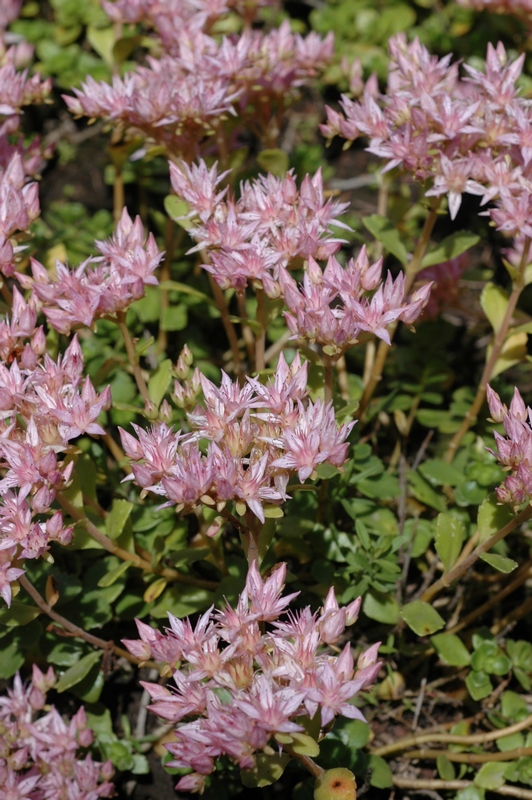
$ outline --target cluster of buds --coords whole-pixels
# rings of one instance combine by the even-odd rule
[[[129,23],[142,23],[157,32],[168,50],[178,39],[177,31],[187,28],[200,29],[208,32],[221,16],[233,10],[249,25],[255,18],[260,7],[276,5],[268,0],[166,0],[162,2],[158,0],[102,0],[102,5],[107,14],[114,22]]]
[[[529,502],[532,495],[532,409],[526,407],[518,389],[514,388],[514,395],[509,407],[502,403],[498,394],[488,385],[486,389],[491,419],[495,422],[504,424],[505,437],[495,431],[496,450],[490,450],[504,468],[510,473],[503,484],[495,490],[500,503],[510,504],[515,510]]]
[[[283,563],[264,581],[254,561],[235,609],[228,604],[222,611],[207,611],[193,628],[189,620],[180,620],[169,614],[170,627],[164,635],[138,620],[140,639],[123,642],[134,656],[141,659],[153,658],[171,666],[176,687],[172,689],[157,684],[143,683],[154,703],[149,708],[164,720],[177,724],[173,741],[166,746],[173,757],[168,766],[193,769],[177,783],[177,790],[197,792],[203,789],[206,776],[215,771],[215,761],[224,754],[245,770],[256,770],[256,754],[273,755],[306,738],[304,723],[317,719],[320,739],[337,715],[364,720],[361,712],[352,702],[356,695],[375,681],[380,668],[377,658],[379,644],[374,645],[360,655],[356,665],[348,642],[337,656],[326,649],[326,645],[336,645],[346,628],[357,620],[361,598],[340,609],[332,587],[320,612],[312,613],[309,607],[280,616],[298,593],[282,596],[287,566]]]
[[[288,481],[297,472],[300,481],[305,481],[320,463],[327,462],[340,467],[347,457],[348,445],[346,441],[354,422],[337,427],[332,404],[324,405],[320,399],[313,403],[307,399],[307,364],[301,364],[298,356],[289,367],[281,354],[275,376],[265,385],[250,377],[242,388],[224,373],[219,388],[201,374],[200,381],[205,403],[187,414],[191,433],[175,432],[162,421],[146,431],[134,425],[138,439],[121,429],[122,446],[132,463],[132,477],[142,488],[166,497],[180,511],[188,512],[202,504],[223,511],[230,500],[241,517],[249,511],[263,524],[269,507],[278,506],[288,499],[287,490]],[[209,533],[213,535],[218,531],[224,519],[218,517]]]
[[[416,39],[408,45],[404,36],[400,35],[390,41],[391,63],[386,94],[380,94],[376,77],[372,76],[366,84],[360,101],[344,96],[341,103],[343,114],[328,108],[328,122],[321,129],[327,137],[338,135],[351,141],[361,136],[370,137],[369,151],[386,160],[385,171],[397,167],[413,174],[417,180],[433,182],[427,196],[447,195],[451,217],[456,217],[464,193],[479,195],[483,204],[493,201],[494,207],[488,212],[497,228],[510,235],[532,235],[530,220],[532,204],[532,110],[528,99],[519,96],[518,82],[524,62],[524,54],[514,61],[509,61],[503,45],[488,45],[485,72],[464,64],[465,76],[460,78],[457,64],[450,64],[451,55],[439,60],[428,52]]]
[[[171,182],[175,192],[186,201],[190,209],[188,216],[192,224],[189,233],[198,243],[194,250],[209,249],[209,262],[203,265],[223,289],[232,287],[241,292],[250,284],[261,287],[271,297],[278,297],[283,293],[277,277],[280,267],[299,265],[307,258],[325,259],[337,252],[343,241],[331,235],[331,226],[347,228],[338,218],[349,205],[326,198],[320,169],[312,178],[307,175],[298,189],[292,170],[282,179],[269,174],[241,184],[238,200],[224,190],[217,192],[217,186],[228,173],[217,174],[216,165],[209,169],[201,159],[198,164],[189,166],[183,162],[170,165]]]
[[[66,545],[70,540],[73,529],[64,527],[61,513],[49,511],[56,494],[70,481],[74,462],[66,458],[60,459],[60,454],[69,455],[71,441],[83,434],[100,435],[106,433],[96,420],[103,409],[109,408],[111,400],[109,387],[98,396],[88,376],[83,378],[83,356],[76,336],[63,355],[54,361],[47,355],[42,356],[45,343],[41,327],[34,331],[35,313],[17,292],[15,296],[15,321],[2,323],[4,342],[15,341],[9,353],[10,366],[0,362],[0,466],[4,474],[0,484],[0,594],[9,605],[11,598],[11,584],[22,572],[14,562],[23,558],[37,558],[48,549],[51,539]],[[30,338],[30,342],[23,346],[22,337]],[[44,522],[39,519],[42,514],[50,515]]]
[[[68,798],[72,800],[96,800],[114,795],[114,786],[110,781],[114,772],[111,762],[101,763],[92,760],[90,755],[82,756],[80,750],[89,747],[93,741],[93,733],[87,725],[87,718],[83,706],[79,709],[69,722],[65,722],[54,706],[46,705],[46,694],[56,684],[56,677],[51,667],[45,675],[34,663],[31,682],[25,687],[17,673],[12,687],[0,699],[0,782],[5,800],[51,800],[55,798]]]
[[[174,382],[174,389],[172,395],[172,399],[176,406],[183,409],[192,410],[197,404],[197,400],[202,391],[201,382],[201,373],[197,367],[192,371],[193,359],[193,355],[186,344],[181,352],[176,364],[175,371],[177,378]]]
[[[98,318],[113,316],[129,307],[132,302],[144,296],[145,286],[158,284],[154,272],[164,255],[159,249],[151,232],[146,238],[142,223],[138,216],[133,223],[125,207],[112,239],[105,241],[98,241],[94,243],[102,256],[88,259],[72,271],[57,260],[54,275],[36,260],[31,259],[32,277],[18,273],[17,277],[24,288],[32,290],[32,301],[38,309],[43,311],[51,325],[63,334],[69,334],[73,325],[84,325],[90,328]]]
[[[289,310],[284,315],[289,329],[293,335],[321,344],[329,355],[338,356],[348,347],[355,344],[361,332],[366,331],[390,344],[390,338],[387,327],[400,320],[410,326],[419,316],[428,299],[432,283],[426,284],[414,292],[410,302],[406,304],[404,288],[405,278],[401,272],[394,281],[389,271],[385,283],[382,283],[382,259],[370,266],[364,246],[356,260],[351,259],[343,268],[334,256],[330,257],[324,272],[311,256],[305,271],[303,286],[299,289],[296,282],[284,267],[279,270],[279,280],[284,300]]]
[[[88,77],[74,97],[64,97],[70,109],[75,115],[119,121],[125,127],[141,133],[148,142],[164,145],[169,153],[190,159],[198,155],[200,141],[216,131],[229,115],[238,115],[241,122],[252,119],[255,129],[267,132],[273,116],[272,105],[278,101],[285,105],[293,96],[296,89],[321,70],[332,57],[333,45],[332,35],[323,40],[314,32],[305,37],[292,33],[288,22],[269,32],[248,29],[239,36],[223,37],[221,42],[206,32],[215,20],[228,11],[227,4],[187,2],[180,3],[140,2],[133,4],[104,4],[112,19],[130,22],[143,19],[156,31],[163,54],[160,58],[147,58],[148,67],[140,67],[123,78],[115,77],[111,84],[99,83]],[[255,14],[256,4],[240,3],[245,18]]]

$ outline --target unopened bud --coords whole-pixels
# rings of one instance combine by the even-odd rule
[[[155,421],[158,417],[158,409],[155,403],[154,403],[148,398],[145,403],[144,410],[144,414],[148,420]]]
[[[193,355],[188,346],[186,343],[182,350],[180,356],[185,362],[189,367],[192,366],[193,360]]]
[[[175,380],[174,385],[174,390],[171,398],[175,404],[179,408],[184,408],[185,404],[185,393],[183,388],[179,382]]]
[[[170,405],[166,399],[164,399],[160,406],[159,413],[159,419],[167,424],[171,424],[173,414],[172,409]]]
[[[181,354],[178,359],[176,366],[176,374],[179,379],[183,381],[187,379],[189,374],[189,368],[182,354]]]

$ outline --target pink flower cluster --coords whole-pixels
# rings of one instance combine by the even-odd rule
[[[20,153],[14,152],[5,168],[0,164],[0,273],[11,276],[14,272],[13,257],[18,248],[10,239],[17,231],[25,231],[33,220],[39,216],[40,210],[38,194],[38,188],[36,183],[26,183],[26,175]]]
[[[529,502],[532,495],[532,409],[526,407],[519,391],[515,387],[513,398],[509,407],[502,403],[498,394],[488,385],[486,391],[491,417],[494,422],[503,423],[505,436],[495,432],[496,450],[490,450],[504,468],[510,473],[502,485],[495,490],[499,502],[512,505],[516,509]]]
[[[0,697],[0,783],[3,800],[57,800],[62,797],[71,800],[96,800],[114,795],[114,786],[110,781],[114,772],[111,762],[101,763],[92,760],[91,755],[81,756],[80,748],[88,748],[93,740],[93,733],[87,725],[87,718],[82,706],[67,724],[53,706],[46,706],[46,693],[56,684],[56,678],[51,667],[45,675],[34,663],[32,681],[25,687],[18,674],[15,678],[13,687]]]
[[[320,399],[314,403],[307,399],[307,364],[301,364],[298,355],[290,367],[281,354],[275,376],[265,385],[250,377],[242,388],[224,373],[219,388],[203,376],[199,377],[205,403],[187,415],[191,428],[191,433],[174,432],[165,423],[159,422],[148,431],[134,425],[138,439],[121,429],[122,446],[132,462],[132,477],[143,488],[166,497],[181,510],[189,511],[202,503],[221,512],[231,500],[238,512],[244,514],[248,508],[261,523],[265,521],[265,505],[279,505],[288,499],[287,486],[291,476],[297,472],[300,481],[305,481],[319,464],[327,462],[340,467],[347,457],[348,445],[346,441],[354,422],[337,427],[332,404],[324,405]],[[220,517],[209,532],[214,536],[223,521]]]
[[[239,200],[225,190],[217,192],[217,187],[227,173],[218,174],[216,164],[209,169],[201,159],[197,165],[170,164],[171,181],[175,192],[187,202],[190,208],[188,216],[192,222],[190,233],[199,244],[192,250],[209,249],[209,262],[203,265],[223,289],[231,287],[241,291],[250,283],[261,286],[270,297],[278,297],[283,292],[278,279],[280,269],[296,259],[300,262],[310,257],[325,259],[337,252],[343,240],[331,236],[330,226],[348,227],[337,219],[346,209],[348,204],[325,198],[322,176],[320,170],[312,177],[306,176],[299,189],[291,171],[282,179],[269,174],[241,184]]]
[[[113,19],[129,21],[143,19],[157,31],[164,53],[160,58],[147,57],[147,66],[138,67],[123,78],[115,77],[111,85],[97,82],[89,76],[74,97],[64,97],[73,114],[119,121],[126,127],[141,132],[149,142],[164,145],[173,156],[183,156],[189,161],[198,154],[201,141],[216,130],[229,114],[235,115],[237,107],[240,120],[253,120],[254,130],[267,131],[271,122],[274,101],[288,102],[296,89],[321,70],[332,57],[333,45],[332,35],[323,40],[313,32],[306,37],[292,33],[288,22],[269,32],[248,29],[239,36],[215,38],[206,32],[212,21],[228,10],[226,3],[165,2],[148,2],[104,4]],[[256,4],[236,4],[245,16],[254,15]]]
[[[11,583],[24,572],[18,567],[19,559],[38,557],[48,550],[51,539],[65,545],[71,540],[72,528],[64,527],[61,512],[52,512],[50,508],[57,491],[69,483],[74,463],[70,460],[59,458],[60,454],[70,452],[70,441],[85,433],[92,435],[105,434],[104,430],[96,421],[101,411],[109,407],[111,400],[109,387],[98,396],[88,376],[83,378],[83,357],[78,341],[74,338],[64,354],[54,361],[44,352],[45,340],[42,328],[35,329],[36,312],[15,289],[12,322],[0,322],[0,334],[5,362],[0,362],[0,468],[5,472],[0,484],[0,594],[9,606],[11,598]]]
[[[0,9],[0,32],[3,32],[10,23],[18,17],[22,4],[22,0],[3,0]]]
[[[410,326],[419,316],[430,295],[431,282],[414,291],[410,304],[405,302],[404,289],[405,279],[402,272],[394,281],[389,271],[385,283],[382,283],[382,259],[370,266],[364,246],[356,260],[351,259],[343,268],[334,256],[330,257],[324,271],[310,256],[301,290],[286,269],[280,268],[279,277],[282,294],[289,311],[284,313],[288,328],[294,335],[323,345],[339,355],[348,347],[354,344],[362,331],[370,332],[387,343],[391,343],[387,327],[400,319]]]
[[[369,78],[360,101],[343,96],[341,103],[343,114],[328,108],[328,123],[321,128],[327,137],[339,135],[351,141],[361,136],[369,137],[370,145],[367,149],[386,161],[385,171],[397,167],[413,174],[418,181],[432,181],[432,187],[425,193],[429,196],[447,195],[451,217],[458,213],[463,193],[480,195],[484,204],[492,200],[495,207],[488,212],[498,229],[510,235],[532,235],[532,108],[527,98],[520,97],[517,85],[524,62],[524,54],[511,63],[501,43],[495,48],[489,44],[484,72],[464,64],[465,77],[460,77],[457,64],[450,64],[451,55],[439,60],[428,52],[416,39],[409,45],[402,34],[390,41],[391,63],[386,94],[380,94],[376,77]]]
[[[62,333],[68,334],[73,326],[80,325],[91,327],[97,319],[114,315],[119,311],[127,309],[132,302],[144,296],[145,286],[159,283],[153,273],[165,254],[158,248],[152,233],[146,236],[139,216],[133,223],[125,207],[112,239],[94,243],[102,256],[90,258],[73,270],[57,261],[54,275],[36,260],[31,259],[32,277],[18,273],[17,277],[24,288],[32,290],[32,299],[36,307],[43,311],[51,325]]]
[[[189,620],[180,620],[169,614],[170,627],[164,635],[144,623],[137,621],[141,641],[127,639],[124,643],[132,654],[141,659],[153,658],[168,663],[174,670],[175,689],[148,683],[143,684],[154,701],[150,709],[160,717],[178,725],[172,743],[165,745],[174,758],[167,766],[192,768],[193,772],[180,779],[176,789],[183,791],[201,791],[207,775],[214,771],[216,759],[225,754],[245,770],[255,770],[257,753],[275,754],[293,742],[293,736],[304,731],[303,722],[319,713],[321,733],[339,715],[364,720],[358,708],[351,702],[356,695],[375,681],[381,665],[377,661],[378,643],[360,655],[356,667],[349,642],[337,656],[324,649],[324,645],[336,645],[347,626],[356,622],[362,598],[340,609],[332,587],[320,612],[312,613],[309,607],[280,617],[297,593],[282,597],[287,565],[281,564],[266,580],[262,579],[254,561],[250,568],[244,589],[234,610],[228,603],[222,611],[207,611],[193,628]],[[176,662],[185,662],[177,670]],[[180,722],[189,716],[193,721]]]
[[[261,7],[276,5],[268,0],[116,0],[112,2],[102,0],[102,5],[110,18],[115,22],[130,23],[141,22],[157,31],[168,47],[176,38],[180,28],[189,27],[209,30],[221,16],[232,10],[244,18],[248,24],[253,20]]]

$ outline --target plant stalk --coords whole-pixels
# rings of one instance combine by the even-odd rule
[[[531,239],[527,236],[525,243],[519,269],[519,276],[515,281],[509,298],[504,317],[495,337],[491,353],[485,365],[474,400],[459,429],[452,438],[445,455],[445,461],[450,464],[454,458],[463,438],[469,429],[476,421],[484,401],[486,393],[486,386],[489,382],[502,351],[516,306],[524,286],[524,271],[528,261]]]

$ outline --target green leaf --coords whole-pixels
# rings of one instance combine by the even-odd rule
[[[421,263],[420,269],[445,262],[457,257],[468,250],[480,241],[480,236],[466,231],[456,231],[444,239],[435,248],[425,255]]]
[[[342,742],[352,750],[361,749],[367,744],[370,738],[370,729],[369,724],[359,720],[350,720],[339,717],[335,723],[334,732],[340,738]]]
[[[318,465],[315,470],[317,475],[319,479],[323,480],[327,480],[341,473],[339,469],[331,464],[326,462]]]
[[[419,473],[410,469],[407,473],[407,477],[411,493],[420,502],[431,507],[438,511],[443,512],[446,510],[446,503],[442,494],[436,491],[432,487]]]
[[[506,338],[502,348],[501,353],[492,371],[492,378],[493,378],[510,368],[525,360],[527,356],[527,347],[528,335],[523,332],[521,333],[512,333]],[[492,348],[491,344],[487,349],[486,358],[490,359]]]
[[[320,749],[318,744],[313,737],[305,733],[299,732],[293,732],[291,735],[293,741],[292,748],[295,753],[308,756],[312,758],[319,756]]]
[[[122,37],[116,41],[113,47],[112,54],[114,62],[118,65],[123,63],[141,43],[143,38],[142,36],[131,36],[129,37]]]
[[[150,349],[153,345],[155,341],[154,336],[150,336],[152,337],[139,339],[135,347],[135,354],[138,358]],[[117,403],[113,403],[113,407],[117,407]]]
[[[493,690],[493,686],[489,677],[484,671],[471,670],[471,672],[467,675],[465,683],[468,690],[473,700],[477,701],[489,696]]]
[[[193,296],[212,306],[216,309],[217,308],[214,299],[192,286],[175,281],[167,280],[169,281],[162,281],[159,285],[160,289],[172,290]]]
[[[56,641],[55,637],[50,641],[50,634],[47,634],[43,644],[43,651],[48,662],[56,666],[65,667],[70,667],[78,662],[83,652],[83,644],[79,642],[65,641]],[[52,645],[50,650],[47,646]]]
[[[174,195],[169,195],[164,198],[164,205],[166,212],[171,219],[178,223],[181,228],[188,230],[193,227],[193,223],[191,219],[186,216],[190,210],[189,204],[185,200]]]
[[[406,604],[401,610],[401,617],[412,630],[419,636],[427,636],[442,628],[445,624],[444,620],[441,616],[429,603],[419,600]]]
[[[484,790],[478,787],[472,785],[460,790],[457,794],[455,800],[484,800],[485,795]]]
[[[8,642],[2,640],[0,664],[0,679],[6,680],[12,677],[23,666],[25,659],[25,655],[21,650],[20,643],[15,640]]]
[[[483,789],[492,790],[500,788],[505,782],[504,773],[508,765],[507,762],[489,762],[481,766],[474,779],[475,785]]]
[[[180,618],[185,617],[198,611],[202,611],[209,607],[213,601],[213,593],[201,588],[190,586],[173,586],[168,588],[161,597],[159,601],[151,610],[152,617],[156,619],[167,618],[167,614],[170,613]]]
[[[86,32],[86,37],[91,46],[108,65],[112,66],[114,61],[113,50],[115,43],[115,34],[113,26],[103,28],[99,27],[88,26]]]
[[[241,770],[241,778],[243,785],[249,788],[261,788],[270,785],[279,779],[282,775],[286,766],[290,760],[290,756],[285,754],[279,755],[267,755],[259,752],[255,758],[257,767],[253,770]]]
[[[55,687],[56,691],[60,693],[69,689],[82,681],[89,673],[93,667],[102,657],[102,651],[96,650],[89,653],[78,661],[76,664],[64,672],[58,681]]]
[[[446,513],[438,515],[436,523],[435,544],[436,550],[442,562],[444,569],[444,574],[448,572],[455,563],[460,553],[465,536],[465,526],[461,519]]]
[[[528,714],[528,708],[527,703],[523,696],[514,691],[506,690],[501,697],[501,712],[503,716],[512,721],[519,721],[525,718]]]
[[[155,371],[151,376],[148,383],[148,390],[149,396],[153,403],[158,407],[163,399],[166,392],[170,384],[173,369],[173,365],[171,359],[165,359],[160,363]]]
[[[419,466],[419,470],[424,477],[433,485],[455,486],[464,480],[464,474],[454,466],[445,462],[443,459],[429,459]]]
[[[258,154],[256,159],[259,166],[263,171],[268,172],[277,177],[285,177],[289,167],[289,156],[285,151],[278,148],[273,148],[271,149],[264,149]]]
[[[525,736],[521,733],[517,732],[497,739],[496,744],[500,752],[505,752],[520,748],[525,746]]]
[[[431,641],[439,656],[443,662],[451,666],[461,667],[466,666],[471,662],[471,656],[467,649],[461,640],[457,635],[444,633],[431,636]]]
[[[83,497],[81,484],[79,476],[76,471],[74,471],[70,480],[70,484],[67,489],[62,490],[62,493],[73,506],[78,509],[83,509]]]
[[[370,755],[368,763],[368,772],[370,772],[370,785],[376,788],[390,788],[393,784],[393,776],[390,768],[387,762],[382,757],[374,755]]]
[[[454,780],[456,776],[454,765],[443,753],[437,757],[436,762],[437,769],[439,775],[442,780]]]
[[[371,590],[365,594],[363,605],[363,611],[369,618],[385,624],[395,625],[399,619],[399,607],[392,594],[385,594]]]
[[[511,559],[497,554],[487,553],[483,553],[478,557],[500,572],[506,574],[511,572],[518,567],[518,563]]]
[[[472,505],[477,506],[481,503],[485,496],[485,488],[481,486],[474,480],[470,480],[463,483],[456,487],[455,494],[455,501],[458,506],[465,507]]]
[[[163,309],[160,324],[160,329],[168,332],[184,330],[188,324],[188,311],[187,306],[182,303],[177,305],[171,305]]]
[[[508,304],[508,296],[502,288],[488,281],[481,294],[480,301],[481,306],[496,334],[500,328],[504,318]]]
[[[368,231],[391,253],[405,266],[408,262],[408,253],[398,230],[388,218],[374,214],[367,217],[363,218],[362,222]]]
[[[479,535],[479,542],[482,543],[495,534],[509,523],[513,519],[513,515],[507,506],[498,505],[495,493],[492,493],[482,501],[478,511],[477,524]]]
[[[229,320],[234,324],[242,324],[247,326],[256,334],[261,334],[262,330],[262,325],[254,319],[241,317],[236,315],[230,315]]]
[[[0,624],[12,627],[28,624],[38,616],[41,612],[39,608],[16,600],[12,600],[10,608],[6,608],[3,604],[0,608]]]
[[[97,585],[102,588],[105,588],[110,586],[123,575],[132,564],[132,561],[124,561],[115,568],[111,570],[99,580]]]
[[[121,535],[134,507],[134,504],[124,499],[114,499],[111,510],[106,518],[105,525],[107,534],[112,540],[116,539]]]

